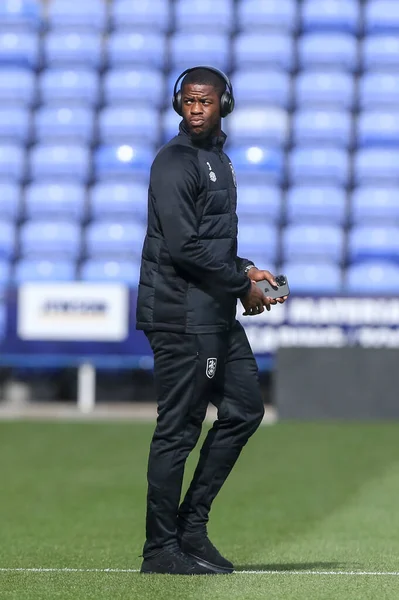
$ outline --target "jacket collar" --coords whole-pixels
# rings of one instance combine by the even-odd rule
[[[198,140],[193,140],[183,120],[179,123],[179,134],[187,137],[195,147],[199,147],[207,149],[215,148],[221,151],[223,147],[228,136],[222,131],[220,136],[212,136],[204,139]]]

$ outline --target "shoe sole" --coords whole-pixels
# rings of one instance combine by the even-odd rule
[[[145,570],[141,570],[140,573],[145,575],[150,574],[165,575],[169,575],[190,576],[212,576],[218,574],[217,572],[213,571],[206,573],[179,573],[167,571],[157,571]],[[199,566],[203,566],[205,565],[201,565]]]
[[[222,567],[222,566],[211,563],[196,555],[191,553],[186,553],[190,556],[195,559],[198,564],[203,567],[210,569],[216,574],[230,574],[234,572],[234,567]]]

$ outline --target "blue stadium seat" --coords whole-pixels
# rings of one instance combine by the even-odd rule
[[[175,5],[175,26],[177,30],[183,30],[185,31],[194,30],[198,31],[201,27],[209,31],[213,30],[229,32],[234,28],[234,0],[219,0],[215,2],[212,0],[176,0]]]
[[[13,183],[1,181],[0,184],[0,213],[2,218],[8,220],[15,220],[19,217],[21,205],[21,190],[19,186]]]
[[[8,321],[7,314],[7,308],[6,304],[2,302],[0,305],[0,339],[4,339],[7,333],[7,325]],[[4,296],[5,290],[2,286],[0,289],[0,299],[4,301]]]
[[[360,114],[357,121],[357,141],[359,146],[387,146],[399,147],[399,112],[371,110]]]
[[[248,257],[261,254],[265,257],[265,261],[275,261],[276,259],[278,246],[278,230],[274,225],[259,223],[255,224],[241,223],[238,229],[238,256]]]
[[[113,177],[118,178],[122,177],[148,180],[151,165],[154,158],[154,153],[150,148],[140,145],[136,146],[126,145],[120,146],[100,146],[95,152],[94,158],[95,166],[95,171],[97,179],[111,178]]]
[[[344,34],[309,33],[304,35],[300,38],[298,43],[299,63],[300,67],[304,69],[333,67],[338,69],[355,70],[358,64],[357,51],[357,39],[353,36],[348,34]]]
[[[389,294],[399,295],[399,266],[386,261],[373,260],[351,265],[346,269],[345,288],[346,292],[370,295],[377,297],[385,296]]]
[[[392,35],[372,35],[364,38],[363,47],[363,67],[366,69],[385,69],[390,68],[396,71],[399,59],[399,37]]]
[[[237,108],[248,106],[255,104],[266,104],[277,105],[286,108],[291,104],[291,95],[290,91],[291,85],[289,74],[281,70],[263,69],[240,69],[234,72],[234,94]]]
[[[310,262],[294,261],[284,263],[281,267],[280,271],[286,275],[292,293],[305,294],[339,294],[342,290],[342,271],[339,265],[329,262]]]
[[[303,185],[305,186],[293,187],[288,191],[286,199],[286,212],[287,220],[292,223],[306,223],[312,224],[316,222],[334,224],[343,224],[346,219],[346,195],[344,189],[339,187],[327,186],[315,187],[311,185]]]
[[[282,239],[282,251],[285,261],[315,258],[325,261],[328,260],[338,262],[342,260],[344,244],[344,234],[341,226],[325,225],[318,224],[316,225],[293,224],[288,226],[283,230]]]
[[[50,31],[46,37],[44,43],[44,57],[47,66],[51,67],[76,68],[76,66],[82,66],[95,68],[99,68],[102,63],[102,43],[101,36],[96,33],[86,32],[82,33],[66,31]]]
[[[288,142],[289,126],[289,120],[287,111],[277,107],[257,107],[253,107],[237,108],[229,118],[228,127],[229,142],[235,145],[246,144],[265,144],[271,146],[283,146]]]
[[[370,72],[364,74],[359,81],[359,105],[364,109],[393,107],[398,105],[399,101],[399,74],[392,72]]]
[[[170,108],[163,112],[161,116],[161,120],[162,140],[165,143],[178,134],[179,130],[179,124],[182,119],[173,109],[174,108]]]
[[[85,281],[104,282],[119,282],[124,283],[132,287],[138,287],[140,269],[140,264],[138,261],[126,260],[116,260],[112,259],[108,260],[96,260],[95,259],[85,261],[81,268],[80,278]]]
[[[92,217],[97,220],[114,218],[117,220],[121,217],[143,220],[147,216],[148,193],[148,186],[142,182],[119,183],[112,181],[105,181],[92,188],[90,205]]]
[[[364,25],[366,34],[387,33],[398,34],[399,30],[399,6],[396,1],[388,0],[368,0],[365,6]]]
[[[15,227],[13,223],[8,221],[0,221],[0,259],[9,259],[14,256],[16,237],[16,231]]]
[[[25,176],[25,152],[24,147],[13,144],[2,144],[0,147],[0,179],[6,179],[16,181],[22,181]]]
[[[352,140],[352,122],[350,112],[339,110],[330,110],[304,109],[296,112],[293,118],[293,142],[300,145],[324,143],[330,145],[346,147],[349,146]]]
[[[271,67],[292,70],[294,62],[294,48],[293,39],[290,35],[277,33],[261,33],[242,33],[237,35],[233,43],[233,51],[234,61],[236,68],[262,68]]]
[[[111,106],[102,110],[99,115],[99,136],[102,143],[110,145],[128,143],[132,140],[138,140],[142,143],[147,145],[156,144],[159,138],[160,130],[158,119],[158,115],[153,108],[143,107],[132,107],[126,106]]]
[[[11,142],[16,141],[22,143],[28,141],[31,133],[31,122],[29,110],[23,107],[19,107],[5,106],[0,104],[0,138],[4,142]]]
[[[304,31],[340,31],[344,32],[357,33],[359,28],[359,4],[357,0],[304,0],[302,11],[302,26]]]
[[[399,262],[399,227],[386,225],[382,226],[360,225],[353,227],[349,233],[348,240],[348,252],[350,261],[354,262],[363,260],[376,259],[394,260]]]
[[[199,56],[201,64],[210,65],[228,72],[231,62],[230,40],[227,35],[205,32],[200,34],[192,33],[175,33],[170,38],[170,61],[172,69],[185,69],[198,63]]]
[[[97,104],[99,95],[99,78],[97,72],[92,69],[79,68],[69,69],[48,69],[43,72],[39,79],[40,96],[43,103],[56,103],[60,104],[65,102],[77,104],[86,104],[93,105]]]
[[[9,67],[2,67],[0,70],[0,97],[2,102],[10,104],[12,103],[15,106],[29,106],[33,104],[35,100],[36,92],[35,86],[36,82],[34,72],[26,69]]]
[[[359,150],[355,153],[354,164],[354,175],[355,183],[361,185],[370,183],[378,184],[384,182],[392,184],[399,182],[399,172],[398,168],[399,160],[399,150],[390,148],[364,148]]]
[[[104,77],[104,99],[107,104],[129,102],[139,103],[159,107],[164,105],[165,101],[165,82],[162,70],[147,68],[125,69],[114,69],[108,72]]]
[[[90,159],[89,149],[85,146],[76,144],[62,145],[50,145],[44,144],[35,146],[32,150],[30,155],[31,159],[31,175],[33,179],[53,179],[59,177],[65,177],[69,180],[82,181],[86,181],[89,175]]]
[[[76,277],[76,271],[75,262],[71,260],[55,260],[50,259],[38,260],[27,259],[18,261],[15,267],[13,280],[17,283],[30,282],[74,281]]]
[[[0,4],[0,27],[8,31],[22,29],[38,29],[41,25],[41,3],[36,0],[3,0]]]
[[[85,234],[86,250],[88,256],[92,258],[104,256],[127,256],[134,255],[138,256],[141,254],[145,235],[145,225],[137,221],[130,221],[124,220],[104,221],[97,221],[93,222],[87,226]]]
[[[346,109],[352,108],[354,101],[354,80],[352,75],[343,71],[337,71],[315,70],[311,70],[302,72],[296,77],[295,94],[296,102],[301,107],[330,107]]]
[[[290,168],[290,178],[295,184],[316,181],[322,181],[335,185],[347,185],[349,174],[349,165],[347,151],[335,148],[326,148],[319,146],[320,147],[308,148],[297,147],[291,153],[289,158]]]
[[[106,3],[102,0],[85,0],[82,2],[74,2],[70,0],[53,0],[49,3],[48,14],[48,25],[52,28],[67,28],[74,30],[81,28],[103,30],[106,24]]]
[[[59,141],[63,142],[70,141],[90,143],[93,137],[94,131],[94,121],[92,109],[80,106],[70,106],[67,104],[63,106],[46,105],[35,112],[35,137],[40,142],[55,142]]]
[[[244,219],[252,219],[261,221],[263,219],[270,221],[276,222],[280,221],[282,201],[282,193],[279,187],[268,185],[269,186],[252,185],[249,184],[240,186],[239,193],[239,200],[237,210],[240,223]]]
[[[257,183],[276,183],[282,181],[284,170],[284,156],[280,149],[258,146],[241,146],[228,148],[228,153],[234,166],[236,172],[238,184]]]
[[[83,185],[75,183],[60,183],[54,179],[54,181],[37,183],[31,185],[26,189],[25,198],[25,206],[26,216],[30,219],[50,218],[72,220],[81,220],[85,213],[85,199],[86,191]]]
[[[171,3],[167,0],[141,0],[137,3],[130,0],[116,0],[111,4],[112,18],[114,27],[123,29],[128,28],[141,30],[146,29],[152,31],[156,30],[165,32],[170,29]]]
[[[238,25],[241,30],[252,31],[262,28],[263,29],[269,28],[275,30],[283,30],[292,31],[296,29],[298,24],[297,12],[297,8],[295,0],[273,0],[266,2],[262,0],[241,0],[238,4]]]
[[[144,33],[137,31],[116,31],[109,37],[108,44],[108,60],[110,66],[120,68],[124,66],[130,68],[134,65],[141,67],[154,67],[160,69],[164,67],[166,60],[166,42],[164,34],[149,32]]]
[[[363,186],[356,189],[353,193],[352,200],[350,205],[351,209],[350,220],[356,224],[377,223],[381,223],[390,224],[395,222],[399,222],[399,204],[398,200],[399,192],[399,187],[369,187]]]
[[[9,261],[1,260],[0,263],[0,288],[2,288],[9,283],[11,272],[11,266]]]
[[[56,257],[75,258],[80,254],[81,244],[81,230],[79,224],[66,221],[46,220],[29,220],[20,227],[20,249],[23,256],[27,258],[49,258],[53,259]]]
[[[39,56],[39,39],[37,33],[16,32],[0,31],[0,66],[24,67],[35,68],[38,66]]]

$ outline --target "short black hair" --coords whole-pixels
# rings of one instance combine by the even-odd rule
[[[226,83],[224,79],[219,75],[215,72],[205,68],[198,68],[194,69],[185,75],[182,81],[181,88],[182,90],[185,85],[190,84],[211,85],[221,98],[226,89]]]

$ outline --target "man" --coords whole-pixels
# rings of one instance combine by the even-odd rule
[[[233,89],[226,75],[211,67],[194,67],[181,74],[175,85],[173,107],[183,117],[178,135],[160,150],[153,163],[150,176],[147,233],[143,248],[137,311],[137,328],[145,331],[154,353],[154,374],[158,406],[158,417],[149,455],[146,534],[141,571],[146,573],[198,574],[231,573],[234,565],[219,553],[207,536],[207,521],[212,502],[232,469],[243,447],[262,421],[264,407],[259,387],[256,362],[241,324],[235,319],[237,298],[241,300],[247,315],[260,314],[277,301],[266,298],[254,282],[266,279],[275,286],[274,277],[267,271],[259,271],[250,260],[237,257],[236,183],[232,164],[222,148],[226,137],[221,130],[221,119],[234,109]],[[186,458],[197,443],[209,401],[218,408],[218,416],[203,445],[199,462],[187,494],[179,507]],[[183,75],[182,88],[177,92],[177,86]]]

